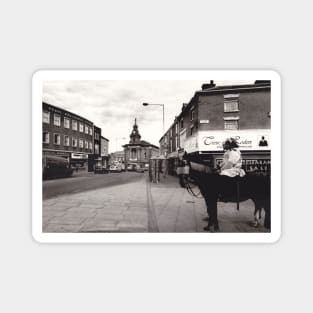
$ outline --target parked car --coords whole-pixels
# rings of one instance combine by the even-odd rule
[[[122,168],[120,164],[116,164],[118,165],[111,165],[110,168],[110,172],[118,172],[118,173],[122,172]]]
[[[109,170],[109,169],[104,166],[99,166],[99,165],[95,167],[94,173],[97,174],[103,174],[111,172]]]
[[[139,173],[144,173],[144,168],[143,168],[138,165],[137,164],[135,171]]]
[[[62,157],[54,156],[43,156],[42,161],[42,171],[43,179],[54,178],[68,177],[72,176],[74,169],[70,167],[69,161],[66,159]]]

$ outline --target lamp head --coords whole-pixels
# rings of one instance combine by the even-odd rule
[[[148,103],[142,103],[143,106],[148,106],[150,104]]]

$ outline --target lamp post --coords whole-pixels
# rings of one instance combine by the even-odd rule
[[[162,106],[163,116],[163,135],[164,133],[164,104],[158,104],[146,103],[141,104],[144,106],[153,105]]]

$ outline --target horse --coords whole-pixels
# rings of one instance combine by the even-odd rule
[[[194,196],[199,196],[200,192],[203,197],[206,204],[208,216],[208,224],[203,230],[210,231],[213,226],[214,231],[219,231],[219,226],[217,214],[217,202],[233,202],[237,203],[237,210],[239,210],[239,202],[250,199],[253,201],[255,208],[254,213],[255,221],[251,226],[258,227],[258,218],[260,218],[262,207],[265,212],[264,227],[270,231],[271,227],[271,185],[270,176],[266,176],[253,173],[248,173],[243,177],[239,177],[231,178],[226,176],[220,175],[218,170],[203,164],[187,161],[189,169],[189,173],[185,173],[180,179],[180,185],[187,188],[188,191]],[[193,184],[198,186],[200,191],[198,194],[194,191]]]

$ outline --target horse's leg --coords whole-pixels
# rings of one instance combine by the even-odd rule
[[[265,212],[264,227],[268,229],[270,232],[271,230],[271,205],[270,200],[267,204],[266,202],[265,208],[264,206]]]
[[[212,226],[214,227],[214,231],[219,231],[219,226],[217,216],[217,199],[216,197],[212,197],[212,194],[210,197],[206,197],[205,199],[207,208],[208,216],[208,225],[205,227],[204,228],[205,231],[210,231]]]

